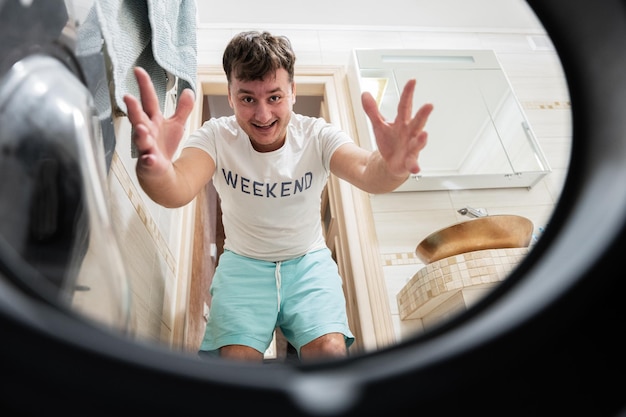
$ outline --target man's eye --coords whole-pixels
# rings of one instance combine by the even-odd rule
[[[282,96],[271,96],[269,100],[271,102],[276,102],[280,101],[281,97]]]
[[[255,100],[251,97],[244,97],[240,100],[242,100],[242,102],[249,104],[249,103],[253,103],[254,101]]]

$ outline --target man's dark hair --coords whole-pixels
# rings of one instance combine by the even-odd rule
[[[275,36],[267,32],[249,31],[240,33],[229,42],[223,54],[223,67],[230,85],[233,76],[239,80],[244,81],[263,80],[267,74],[272,74],[282,67],[288,72],[290,83],[294,77],[294,66],[296,58],[289,39],[283,36]]]

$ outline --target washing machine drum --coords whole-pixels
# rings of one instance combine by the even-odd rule
[[[572,163],[562,199],[544,236],[524,262],[493,295],[475,309],[445,327],[383,351],[332,363],[264,368],[209,359],[208,364],[104,332],[53,308],[40,308],[0,278],[0,326],[3,335],[0,367],[6,388],[0,398],[1,415],[39,415],[51,412],[86,415],[191,415],[226,406],[231,414],[270,414],[296,416],[430,415],[533,416],[580,415],[609,417],[626,416],[623,382],[626,371],[626,345],[623,333],[626,311],[623,307],[624,281],[619,272],[626,252],[626,150],[624,109],[626,86],[626,24],[623,1],[532,0],[533,5],[552,32],[569,77],[576,114]],[[99,212],[90,208],[89,190],[98,189],[92,181],[93,153],[90,138],[96,125],[90,96],[76,77],[59,61],[43,54],[25,57],[0,76],[0,277],[5,274],[23,289],[60,297],[73,287],[76,274],[73,261],[84,256],[84,240],[93,246],[98,228],[91,218]]]
[[[80,166],[91,159],[85,154],[94,136],[94,108],[91,96],[85,87],[63,63],[51,56],[42,54],[29,56],[15,63],[0,81],[0,175],[3,179],[0,183],[0,236],[7,251],[32,267],[37,273],[38,279],[30,281],[24,276],[14,279],[22,286],[28,286],[30,290],[57,299],[71,296],[75,288],[75,280],[80,262],[88,247],[87,211],[85,207],[83,176],[85,168]]]

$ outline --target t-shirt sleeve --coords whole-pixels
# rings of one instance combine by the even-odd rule
[[[212,122],[209,120],[204,123],[201,127],[194,132],[190,134],[183,144],[183,148],[193,147],[201,149],[208,153],[215,162],[217,160],[216,151],[215,130]]]
[[[353,139],[344,131],[332,124],[328,123],[320,130],[320,134],[322,145],[322,157],[324,166],[327,171],[330,171],[330,160],[334,152],[341,146],[347,143],[354,143]]]

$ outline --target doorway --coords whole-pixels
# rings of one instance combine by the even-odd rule
[[[386,346],[395,340],[371,209],[368,195],[331,175],[328,185],[323,197],[322,215],[328,245],[336,259],[343,279],[350,325],[357,340],[351,347],[351,352],[365,352]],[[213,186],[210,182],[196,200],[196,210],[193,242],[194,246],[191,278],[188,288],[188,302],[185,323],[185,346],[196,351],[202,339],[210,302],[209,287],[223,247],[223,232],[219,199]],[[345,67],[312,67],[296,69],[297,96],[294,111],[314,117],[323,117],[331,123],[336,123],[356,139],[354,121],[347,87]],[[207,118],[231,115],[232,111],[227,101],[227,82],[221,67],[199,68],[199,94],[204,98],[196,102],[196,107],[190,118],[191,130],[198,129]],[[289,360],[290,349],[279,333],[268,357],[268,361]]]

